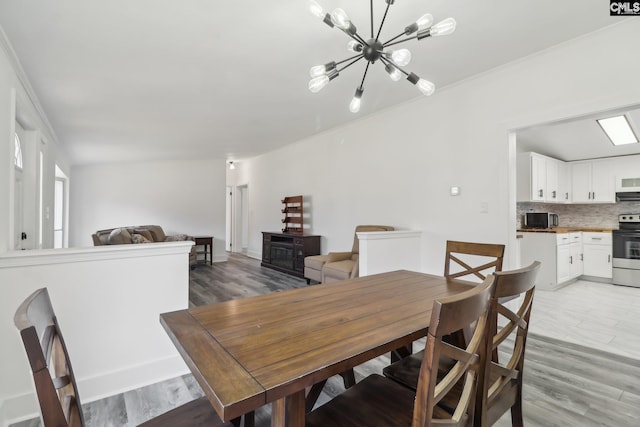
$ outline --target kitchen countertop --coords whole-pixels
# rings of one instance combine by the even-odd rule
[[[578,227],[553,227],[555,228],[539,229],[527,228],[523,228],[517,229],[517,232],[525,232],[548,233],[558,233],[581,232],[611,232],[615,229],[611,228],[600,228]]]

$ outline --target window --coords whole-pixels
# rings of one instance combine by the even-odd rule
[[[14,138],[15,142],[14,159],[14,163],[17,168],[22,169],[23,167],[23,163],[21,145],[20,140],[17,133],[16,133]]]

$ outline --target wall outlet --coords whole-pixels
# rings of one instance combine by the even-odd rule
[[[489,206],[488,202],[481,202],[480,205],[480,213],[488,213],[489,211]]]

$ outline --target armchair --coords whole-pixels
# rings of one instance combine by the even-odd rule
[[[305,261],[304,275],[308,283],[312,280],[322,283],[328,283],[358,277],[359,273],[359,241],[356,233],[354,239],[352,250],[349,252],[332,252],[327,255],[320,255],[305,257]],[[358,225],[355,230],[355,233],[359,232],[382,231],[392,231],[395,229],[390,226],[366,225]]]

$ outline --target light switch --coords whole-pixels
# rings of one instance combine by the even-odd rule
[[[489,211],[489,209],[488,202],[481,202],[480,205],[480,213],[488,213]]]
[[[452,196],[456,196],[460,195],[460,187],[454,186],[453,185],[450,189],[450,195]]]

